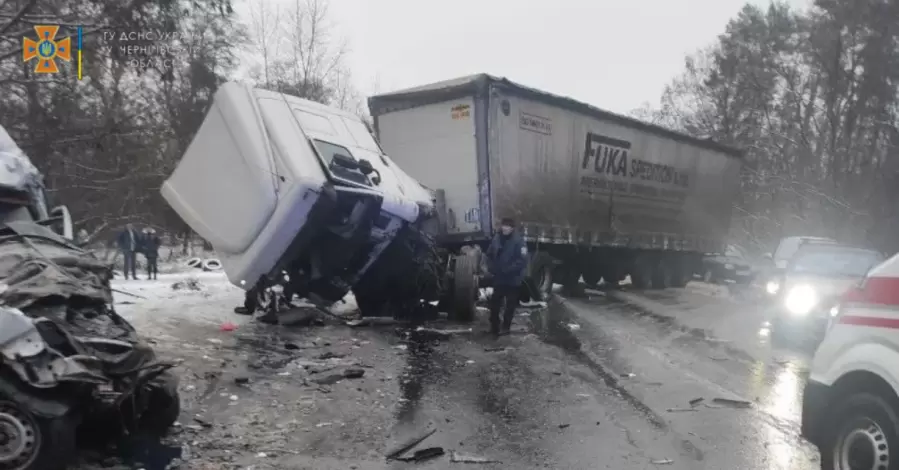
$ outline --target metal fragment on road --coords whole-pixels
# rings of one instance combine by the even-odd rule
[[[502,463],[501,461],[472,455],[464,454],[454,451],[452,451],[450,455],[450,462],[455,463],[468,463],[477,464],[498,463]]]
[[[390,451],[386,455],[387,460],[395,460],[395,459],[416,446],[435,433],[438,429],[432,428],[414,437],[407,440]]]
[[[427,448],[416,451],[410,457],[397,457],[394,459],[405,462],[421,462],[445,455],[445,450],[441,447],[430,447],[432,448]]]
[[[665,411],[670,412],[694,412],[699,411],[695,408],[669,408]]]
[[[652,460],[651,463],[657,465],[669,465],[674,463],[674,461],[670,459],[659,459],[655,460]]]
[[[744,400],[733,399],[723,398],[716,398],[711,401],[717,404],[724,405],[729,407],[740,408],[749,408],[752,406],[752,402]]]

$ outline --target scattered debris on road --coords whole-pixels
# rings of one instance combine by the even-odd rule
[[[670,459],[660,459],[656,460],[652,460],[651,463],[655,465],[670,465],[674,463],[674,461]]]
[[[733,399],[723,398],[716,398],[711,401],[717,404],[735,408],[749,408],[752,406],[752,402],[744,400]]]
[[[441,447],[431,447],[415,451],[412,456],[406,457],[396,457],[396,460],[406,462],[421,462],[433,459],[445,455],[445,450]]]
[[[436,433],[437,429],[434,427],[407,440],[390,451],[386,455],[387,460],[396,460],[401,456],[424,441],[431,436]]]
[[[450,455],[450,462],[455,463],[487,464],[488,463],[502,463],[501,461],[472,455],[464,454],[454,451],[452,451]]]
[[[558,425],[559,429],[565,429],[571,426],[567,423],[563,423]]]

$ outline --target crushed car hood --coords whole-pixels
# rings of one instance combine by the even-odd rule
[[[113,300],[108,282],[111,277],[111,270],[109,266],[64,239],[48,228],[33,223],[13,222],[0,230],[0,291],[0,301],[7,306],[24,310],[37,304],[77,302],[83,304],[111,304]]]

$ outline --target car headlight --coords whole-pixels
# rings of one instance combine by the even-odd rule
[[[734,268],[733,264],[725,264],[724,267],[729,270],[734,269]]]
[[[809,286],[798,286],[790,290],[785,299],[785,308],[791,313],[798,315],[804,315],[809,313],[816,305],[818,301],[818,297],[814,289]]]
[[[780,288],[780,284],[776,281],[769,281],[766,285],[766,290],[768,294],[774,295],[778,292]]]

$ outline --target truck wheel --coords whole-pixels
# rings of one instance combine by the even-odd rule
[[[652,287],[655,289],[665,289],[671,286],[672,277],[671,268],[668,262],[664,260],[660,260],[655,266],[652,272]]]
[[[476,275],[478,268],[478,257],[469,255],[462,255],[455,258],[453,277],[453,296],[452,319],[459,322],[470,322],[474,320],[476,309],[476,301],[478,297],[478,287]]]
[[[591,287],[596,286],[601,281],[602,277],[598,271],[590,269],[586,269],[582,274],[585,284]]]
[[[864,392],[858,392],[845,397],[840,397],[841,403],[832,415],[832,425],[826,427],[826,433],[820,447],[822,470],[850,470],[856,468],[864,468],[893,470],[899,467],[899,421],[895,409],[895,397],[889,400],[875,394]]]
[[[0,445],[0,468],[7,470],[63,470],[71,460],[75,451],[77,420],[74,415],[70,414],[55,418],[44,418],[35,416],[15,401],[7,401],[5,396],[0,395],[0,433],[5,437]]]
[[[531,299],[537,301],[543,301],[549,298],[552,292],[554,268],[554,260],[550,255],[544,252],[535,252],[528,265],[527,276],[525,280],[525,286]]]
[[[638,289],[646,289],[652,287],[653,266],[648,257],[642,256],[637,259],[633,264],[631,275],[631,282],[634,287]]]

